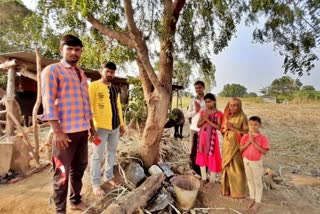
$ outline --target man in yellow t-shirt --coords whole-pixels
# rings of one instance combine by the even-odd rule
[[[122,109],[120,99],[120,93],[118,88],[110,83],[115,76],[116,66],[113,62],[106,62],[101,65],[100,74],[101,72],[101,79],[93,82],[89,84],[89,94],[90,102],[93,114],[93,119],[95,126],[97,129],[97,133],[101,141],[98,145],[92,143],[93,151],[91,159],[91,167],[90,172],[93,191],[96,196],[102,196],[106,193],[102,190],[100,181],[101,173],[101,163],[105,150],[106,152],[105,163],[104,178],[110,185],[115,186],[116,184],[113,178],[113,167],[116,157],[117,148],[119,137],[125,134],[125,126],[124,126]]]

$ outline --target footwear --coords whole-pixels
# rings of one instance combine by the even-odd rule
[[[71,204],[70,207],[71,210],[79,210],[83,212],[87,210],[88,207],[85,203],[81,201],[79,204]]]

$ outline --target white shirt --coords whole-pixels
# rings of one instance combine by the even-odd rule
[[[191,118],[191,122],[190,129],[194,131],[198,131],[200,130],[197,126],[198,121],[200,117],[200,112],[202,110],[203,110],[207,109],[204,99],[200,99],[197,97],[193,99],[189,106],[186,116],[187,118]],[[200,111],[198,111],[197,113],[195,110],[195,102],[198,102],[200,105]]]

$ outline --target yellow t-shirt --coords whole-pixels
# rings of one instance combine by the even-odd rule
[[[89,84],[89,95],[91,108],[93,115],[93,121],[96,128],[103,128],[109,130],[116,129],[119,125],[123,126],[124,122],[123,121],[123,117],[122,108],[120,100],[120,93],[116,90],[115,86],[108,86],[101,82],[101,80],[97,80]],[[114,105],[114,109],[112,109],[112,105]]]

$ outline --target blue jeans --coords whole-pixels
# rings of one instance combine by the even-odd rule
[[[104,152],[106,152],[105,161],[105,165],[104,176],[106,180],[108,180],[112,179],[113,175],[113,167],[116,157],[117,147],[120,133],[119,132],[119,126],[118,128],[111,130],[100,128],[97,129],[97,133],[101,140],[101,143],[98,145],[92,144],[93,148],[93,152],[91,158],[91,170],[90,168],[91,181],[93,186],[97,186],[101,185],[100,176],[101,178],[101,163],[103,158]]]

